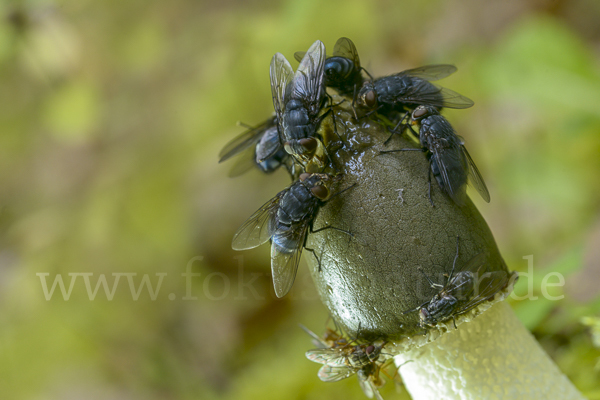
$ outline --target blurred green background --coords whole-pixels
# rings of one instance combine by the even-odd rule
[[[376,77],[429,63],[453,63],[460,71],[441,83],[475,100],[472,109],[445,113],[466,142],[490,189],[492,201],[488,206],[474,195],[510,268],[526,272],[526,256],[533,255],[534,280],[521,279],[516,291],[523,295],[530,281],[539,300],[511,301],[515,312],[584,395],[600,400],[599,349],[594,348],[590,328],[580,323],[581,316],[600,316],[600,3],[596,0],[552,1],[521,0],[379,1],[148,1],[82,0],[0,2],[0,378],[0,399],[364,399],[355,378],[328,384],[317,379],[318,365],[306,360],[303,352],[313,346],[296,324],[303,323],[316,332],[323,331],[328,313],[320,303],[303,265],[291,294],[276,300],[269,277],[269,246],[242,253],[231,251],[230,240],[237,227],[265,201],[290,183],[283,170],[269,177],[253,172],[236,180],[226,178],[230,165],[216,164],[219,148],[242,130],[235,122],[257,124],[272,113],[268,68],[273,53],[281,52],[290,59],[319,38],[331,50],[338,37],[347,36],[356,43],[363,65]],[[560,301],[545,300],[539,287],[545,274],[554,270],[566,276],[566,284],[551,293],[566,296]],[[111,285],[120,276],[111,301],[101,287],[92,301],[87,295],[85,278],[93,289],[102,273]],[[73,277],[71,296],[65,301],[58,286],[47,301],[42,285],[45,278],[49,289],[59,273],[67,291]],[[128,284],[138,288],[145,273],[154,288],[162,281],[154,296],[143,287],[136,301]],[[389,384],[381,391],[386,399],[409,398]],[[181,274],[189,268],[195,275],[189,288]]]

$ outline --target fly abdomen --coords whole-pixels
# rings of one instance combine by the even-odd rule
[[[278,224],[278,227],[275,233],[271,239],[272,244],[277,252],[284,253],[292,253],[297,250],[298,246],[298,240],[304,240],[304,238],[300,238],[294,235],[290,235],[289,231],[294,229],[293,225],[288,226],[280,224]]]

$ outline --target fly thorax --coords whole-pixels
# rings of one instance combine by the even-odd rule
[[[281,201],[279,212],[285,212],[291,223],[304,221],[308,218],[312,218],[315,210],[319,202],[303,184],[299,184],[292,187]]]
[[[450,317],[455,309],[458,302],[456,298],[450,295],[444,295],[437,301],[431,301],[427,307],[428,312],[429,310],[430,318],[437,322]]]

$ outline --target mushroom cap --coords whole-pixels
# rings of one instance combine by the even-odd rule
[[[419,312],[409,312],[433,297],[440,290],[430,286],[419,267],[435,282],[443,285],[451,269],[456,250],[456,237],[460,237],[457,267],[482,252],[486,253],[489,271],[508,271],[487,224],[470,199],[462,207],[453,202],[439,187],[435,178],[431,177],[431,197],[435,205],[431,205],[428,195],[428,181],[429,163],[424,153],[415,150],[380,155],[381,150],[419,148],[417,141],[411,139],[408,132],[402,135],[395,134],[388,144],[384,145],[390,134],[386,126],[367,117],[355,121],[348,100],[334,110],[338,133],[346,143],[343,148],[330,153],[335,166],[342,175],[333,194],[356,184],[356,186],[333,198],[323,206],[314,222],[314,229],[330,226],[351,232],[353,236],[331,229],[312,234],[308,238],[307,247],[314,249],[321,259],[321,271],[314,257],[306,257],[318,293],[334,319],[352,337],[370,340],[378,339],[397,340],[410,336],[421,335],[425,332],[419,324]],[[332,118],[327,117],[321,126],[326,145],[334,139]]]

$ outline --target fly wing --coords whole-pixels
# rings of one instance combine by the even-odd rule
[[[373,387],[372,383],[369,381],[368,376],[361,375],[359,371],[359,374],[357,375],[360,386],[364,393],[369,399],[373,398],[374,394],[377,390],[377,389]]]
[[[431,163],[436,162],[431,168],[437,167],[441,178],[444,185],[444,189],[453,200],[459,205],[464,205],[466,197],[467,166],[467,162],[460,148],[461,145],[449,140],[448,147],[438,146],[431,146],[433,159]]]
[[[382,396],[379,392],[379,390],[375,387],[373,387],[373,393],[374,395],[376,400],[384,400]]]
[[[373,397],[377,400],[384,400],[379,391],[369,379],[365,380],[359,379],[359,383],[365,395],[369,398],[373,398]]]
[[[476,294],[475,292],[480,272],[487,267],[487,252],[482,252],[473,257],[467,262],[460,265],[455,272],[453,279],[445,286],[455,298],[465,301],[470,301]]]
[[[320,110],[321,100],[323,95],[324,67],[326,56],[324,44],[317,39],[309,49],[302,59],[292,81],[291,94],[291,98],[300,99],[307,107],[311,115],[316,116]]]
[[[224,161],[250,147],[258,143],[265,133],[271,128],[277,126],[277,120],[275,116],[273,116],[259,125],[244,132],[239,135],[226,144],[219,154],[219,163]]]
[[[294,282],[302,252],[310,221],[306,221],[299,225],[295,225],[288,229],[279,229],[273,237],[271,251],[271,265],[273,281],[276,295],[280,298],[289,292]]]
[[[473,106],[474,102],[470,99],[451,90],[432,83],[425,80],[414,83],[410,91],[408,91],[404,97],[403,95],[401,101],[408,103],[431,105],[439,108],[443,107],[457,109],[465,109]]]
[[[402,74],[427,80],[428,81],[435,81],[446,77],[452,74],[458,70],[454,65],[446,64],[433,64],[419,67],[412,69],[406,70],[400,73]]]
[[[356,373],[356,369],[348,366],[337,366],[323,365],[320,369],[318,373],[318,377],[325,382],[335,382],[349,377]]]
[[[486,185],[479,171],[465,147],[461,146],[464,156],[468,162],[469,170],[468,174],[469,180],[471,184],[478,192],[485,201],[489,203],[490,201],[490,195]]]
[[[304,57],[306,53],[307,52],[295,52],[294,54],[294,58],[299,62],[301,62]]]
[[[340,37],[342,38],[338,39],[334,47],[333,54],[334,57],[343,57],[351,60],[354,64],[357,69],[360,68],[360,61],[358,53],[356,48],[354,44],[350,39],[345,37]]]
[[[461,314],[467,312],[481,303],[491,298],[508,284],[509,278],[509,274],[505,271],[489,271],[490,265],[487,261],[488,255],[484,252],[477,255],[467,262],[463,270],[474,272],[475,283],[473,286],[472,293],[469,294],[469,300],[463,304],[457,309],[456,314]]]
[[[281,135],[282,129],[281,125],[286,102],[285,100],[287,87],[292,81],[294,74],[292,67],[286,58],[280,53],[276,53],[273,57],[270,66],[270,74],[271,88],[274,107],[278,124],[278,128]]]
[[[456,269],[456,272],[460,272],[467,271],[475,273],[481,272],[479,271],[488,264],[486,263],[488,256],[488,252],[481,252],[473,257],[467,262],[463,264]]]
[[[237,159],[235,163],[227,175],[231,178],[239,176],[256,166],[255,157],[255,147],[250,147],[241,152],[241,155]]]
[[[329,347],[325,348],[321,348],[309,350],[305,354],[308,360],[322,364],[332,366],[347,366],[347,356],[345,351],[341,348],[334,348]]]
[[[277,219],[277,213],[281,200],[288,189],[285,189],[277,194],[277,195],[262,206],[241,226],[235,234],[232,241],[232,248],[235,250],[242,250],[254,248],[268,241],[273,235],[276,229]]]

